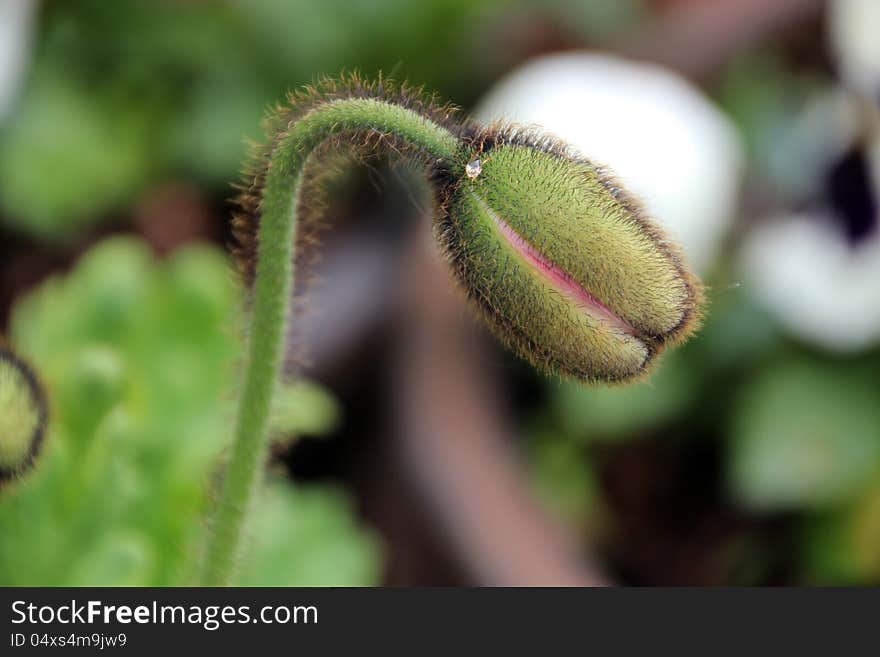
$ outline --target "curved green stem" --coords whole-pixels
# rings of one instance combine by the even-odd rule
[[[324,142],[338,135],[389,136],[421,152],[437,163],[453,163],[459,145],[458,139],[449,131],[410,109],[376,99],[359,98],[329,101],[312,109],[292,126],[273,152],[265,184],[259,232],[258,255],[245,377],[239,405],[233,447],[209,541],[201,584],[209,586],[229,585],[238,553],[247,512],[253,501],[267,451],[267,422],[284,356],[284,338],[293,280],[293,263],[298,203],[303,169],[311,153]]]

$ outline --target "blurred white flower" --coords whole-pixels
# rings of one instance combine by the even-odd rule
[[[743,281],[748,291],[755,295],[788,332],[806,341],[835,352],[856,352],[880,341],[880,235],[875,231],[873,236],[853,246],[830,219],[823,221],[814,216],[793,216],[760,226],[752,231],[743,248]]]
[[[832,0],[829,9],[829,38],[831,46],[840,68],[840,73],[844,79],[855,88],[876,101],[880,102],[880,0]]]
[[[29,57],[29,48],[36,15],[37,0],[0,0],[0,120],[11,107],[11,105],[18,92]]]
[[[825,121],[815,125],[817,137],[829,147],[825,175],[832,172],[827,181],[817,174],[813,187],[826,192],[824,202],[818,210],[774,218],[751,229],[743,243],[740,263],[745,290],[758,299],[789,333],[821,348],[841,353],[861,351],[880,342],[880,166],[880,133],[871,140],[858,130],[855,114],[858,101],[836,90],[814,108],[806,108],[805,114],[816,118],[816,107],[826,110],[818,113]],[[833,145],[829,143],[829,135],[836,135],[839,141]]]
[[[696,88],[669,70],[605,55],[576,53],[545,56],[531,61],[502,80],[481,103],[475,114],[484,121],[502,118],[521,123],[538,125],[566,141],[585,157],[610,167],[627,187],[640,197],[659,223],[665,226],[673,239],[681,243],[695,269],[705,273],[711,265],[734,214],[743,162],[743,150],[737,133],[729,120]]]

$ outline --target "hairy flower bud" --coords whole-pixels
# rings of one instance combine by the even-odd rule
[[[537,368],[586,381],[625,381],[640,376],[663,347],[687,336],[695,327],[702,299],[702,284],[684,267],[681,254],[607,172],[591,162],[572,156],[560,143],[509,127],[481,132],[467,141],[462,172],[452,172],[441,201],[440,236],[458,277],[500,339]]]
[[[417,92],[381,79],[369,85],[355,75],[336,82],[326,80],[290,98],[290,107],[281,107],[268,118],[269,143],[255,151],[242,184],[234,226],[238,257],[252,294],[248,354],[233,451],[201,580],[208,585],[227,585],[236,559],[244,518],[265,453],[272,399],[281,370],[294,275],[302,220],[314,215],[313,187],[327,165],[321,155],[347,147],[365,159],[387,150],[418,163],[430,172],[437,203],[436,226],[451,262],[470,297],[475,300],[500,338],[539,368],[584,380],[625,381],[639,376],[663,345],[686,335],[694,327],[701,296],[700,283],[686,271],[677,252],[608,176],[589,162],[571,157],[562,146],[508,130],[485,130],[452,119],[452,110]]]
[[[10,479],[30,466],[41,444],[47,417],[47,405],[42,389],[30,368],[17,356],[7,348],[0,345],[0,482]]]

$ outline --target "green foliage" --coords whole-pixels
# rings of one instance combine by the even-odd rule
[[[780,365],[761,374],[742,394],[736,407],[731,436],[729,474],[733,493],[740,502],[751,509],[766,511],[805,508],[822,508],[850,500],[864,491],[880,475],[880,410],[874,381],[857,370],[828,368],[805,361]]]
[[[433,0],[423,3],[395,0],[393,4],[336,0],[315,3],[266,0],[229,0],[206,3],[157,3],[146,0],[116,2],[71,0],[42,7],[38,46],[24,94],[0,129],[0,219],[20,232],[57,242],[71,239],[81,230],[115,218],[115,212],[130,205],[151,182],[182,174],[225,195],[245,152],[244,136],[254,136],[264,108],[291,87],[310,82],[317,71],[335,71],[356,66],[368,72],[391,71],[405,61],[408,76],[444,90],[463,86],[458,64],[473,34],[472,30],[500,1]]]
[[[528,463],[532,485],[538,497],[554,515],[573,527],[581,529],[593,539],[603,514],[600,486],[591,460],[579,444],[558,434],[545,424],[538,424],[529,432]]]
[[[0,207],[10,223],[18,229],[51,241],[61,240],[127,202],[145,185],[150,173],[150,135],[149,116],[143,113],[123,112],[104,94],[87,95],[61,76],[48,74],[35,81],[12,120],[0,127]]]
[[[698,392],[700,374],[692,369],[681,353],[675,352],[664,357],[663,364],[648,380],[623,388],[589,388],[571,383],[554,384],[551,388],[551,408],[557,424],[565,434],[587,442],[618,441],[660,427],[679,418],[688,411]]]
[[[880,584],[880,487],[875,482],[871,489],[843,508],[808,518],[804,523],[800,538],[805,548],[802,560],[807,582],[824,585],[855,585],[867,583]]]
[[[287,384],[282,384],[275,396],[269,420],[269,429],[271,434],[282,438],[286,436],[319,436],[323,433],[331,431],[338,426],[341,414],[338,402],[323,387],[305,380],[300,380]]]
[[[736,123],[747,147],[755,173],[775,193],[795,204],[805,196],[813,195],[817,176],[825,165],[825,150],[833,143],[834,135],[816,134],[803,138],[816,129],[805,120],[804,109],[827,93],[828,81],[823,75],[815,72],[794,71],[769,50],[764,52],[741,54],[734,59],[723,76],[719,86],[719,100]]]
[[[354,528],[352,520],[354,513],[351,502],[341,490],[328,487],[294,487],[281,480],[271,480],[261,490],[250,522],[249,539],[246,543],[237,583],[246,586],[337,586],[376,585],[381,578],[377,541],[371,536]]]
[[[234,379],[234,361],[240,354],[236,329],[239,298],[228,263],[218,250],[204,246],[189,247],[160,263],[137,240],[118,238],[102,243],[84,256],[70,275],[50,280],[16,306],[12,329],[14,338],[44,377],[53,405],[53,417],[39,469],[0,495],[0,583],[7,585],[170,585],[191,583],[205,538],[205,517],[217,475],[218,457],[229,438],[231,392],[224,383]],[[380,556],[375,538],[357,527],[341,491],[292,487],[276,481],[255,513],[245,582],[267,581],[268,568],[274,572],[273,583],[375,584]],[[334,418],[333,403],[313,386],[291,388],[284,394],[286,413],[279,427],[284,433],[302,428],[320,434]],[[306,574],[299,564],[301,558],[310,568]]]

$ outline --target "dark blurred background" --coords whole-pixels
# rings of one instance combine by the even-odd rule
[[[0,1],[0,318],[5,332],[44,376],[53,398],[53,430],[36,472],[0,495],[0,581],[5,584],[186,584],[201,541],[208,486],[232,413],[241,294],[224,254],[230,240],[228,203],[248,138],[260,139],[260,116],[289,89],[348,69],[422,84],[484,120],[503,116],[545,127],[618,173],[680,242],[709,286],[710,308],[702,330],[689,344],[665,356],[650,381],[623,389],[588,388],[542,378],[497,346],[465,308],[430,241],[430,195],[418,172],[383,161],[347,169],[330,186],[327,225],[304,312],[291,335],[289,377],[309,382],[290,389],[271,468],[273,497],[260,504],[245,583],[442,585],[523,584],[880,584],[880,70],[880,4],[874,0],[322,0]]]

